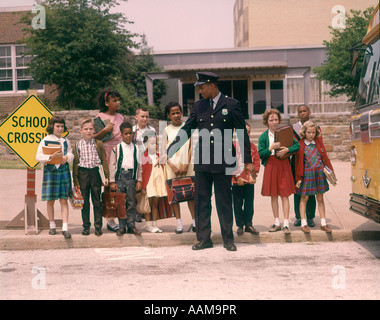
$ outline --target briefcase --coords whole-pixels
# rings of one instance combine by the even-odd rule
[[[274,134],[274,142],[279,142],[281,143],[281,147],[285,147],[290,148],[293,144],[293,129],[292,125],[288,125],[277,129],[276,130]],[[289,157],[293,154],[289,153],[288,153],[281,157],[276,156],[279,157],[277,158],[284,159]]]
[[[126,219],[126,201],[127,197],[126,193],[121,193],[114,191],[106,191],[102,193],[102,213],[103,217],[108,218],[117,218]]]
[[[166,181],[167,192],[168,196],[167,196],[169,204],[173,204],[188,201],[194,199],[194,176],[186,176],[188,177],[175,178],[167,180]]]

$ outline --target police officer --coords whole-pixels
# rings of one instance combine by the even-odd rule
[[[255,174],[255,170],[252,163],[249,138],[246,129],[244,117],[239,102],[234,99],[226,97],[219,91],[217,81],[219,76],[211,72],[197,72],[197,82],[193,85],[199,87],[199,92],[203,98],[195,104],[188,119],[167,151],[168,157],[172,157],[191,136],[192,130],[199,129],[199,138],[194,159],[195,183],[195,209],[196,231],[198,242],[191,249],[196,250],[214,247],[211,238],[211,205],[212,187],[214,183],[216,205],[225,249],[236,252],[232,228],[233,224],[233,218],[231,188],[231,178],[232,170],[236,165],[236,156],[232,138],[234,129],[242,129],[237,131],[238,140],[244,153],[244,161],[246,169]]]

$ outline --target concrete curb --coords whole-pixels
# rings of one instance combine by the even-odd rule
[[[156,234],[144,233],[140,236],[126,234],[120,237],[113,233],[105,233],[99,237],[92,234],[88,236],[83,236],[79,234],[73,234],[71,239],[64,239],[62,235],[58,232],[54,237],[46,234],[32,235],[14,235],[10,234],[0,239],[0,250],[39,250],[81,248],[96,248],[129,247],[141,246],[154,247],[177,246],[183,245],[190,246],[196,242],[196,237],[194,233],[188,233],[180,234],[168,233]],[[258,235],[245,234],[240,236],[235,236],[235,244],[282,243],[311,242],[331,242],[380,240],[380,231],[361,231],[335,230],[330,234],[317,230],[312,230],[307,236],[303,232],[298,230],[286,235],[281,231],[274,233],[262,232]],[[212,235],[212,240],[215,245],[224,244],[220,233],[216,233]]]

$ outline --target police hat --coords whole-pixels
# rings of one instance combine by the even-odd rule
[[[195,75],[197,76],[197,81],[194,85],[194,86],[198,86],[207,83],[216,83],[219,77],[217,74],[210,72],[199,72]]]

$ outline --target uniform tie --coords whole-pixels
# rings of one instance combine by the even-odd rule
[[[212,112],[214,108],[214,100],[212,99],[210,99],[210,111]]]

